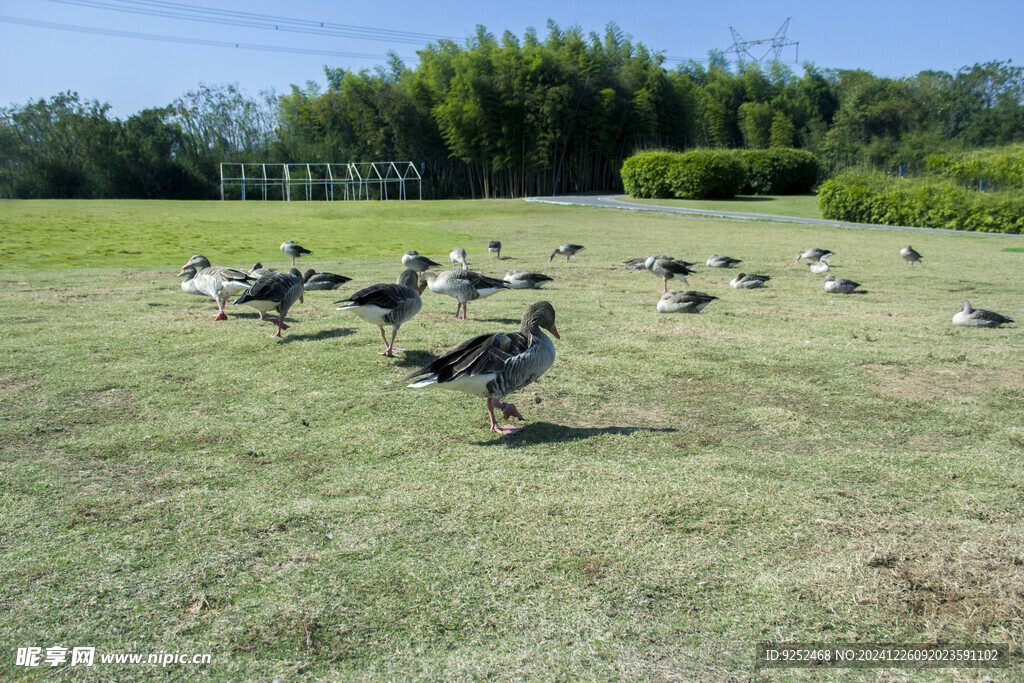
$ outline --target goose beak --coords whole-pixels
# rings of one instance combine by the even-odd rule
[[[553,335],[556,339],[560,339],[560,336],[555,325],[553,323],[548,329]]]
[[[181,271],[176,275],[179,277],[185,274],[185,267],[182,267]]]

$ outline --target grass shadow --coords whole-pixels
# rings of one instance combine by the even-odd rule
[[[522,319],[502,318],[478,318],[477,321],[480,322],[484,322],[501,324],[510,325],[520,324]]]
[[[297,334],[284,336],[278,343],[283,344],[301,341],[317,341],[348,336],[356,331],[352,328],[335,328],[313,333]]]
[[[542,421],[528,424],[521,432],[505,437],[499,436],[483,441],[475,442],[475,445],[491,445],[504,442],[509,448],[517,448],[542,443],[561,443],[582,440],[603,435],[630,435],[636,432],[674,433],[679,430],[670,427],[664,428],[624,426],[589,427],[572,427]]]
[[[420,350],[407,350],[396,357],[395,365],[406,368],[410,368],[419,369],[434,360],[437,356],[428,352]]]

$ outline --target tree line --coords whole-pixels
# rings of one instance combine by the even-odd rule
[[[499,38],[480,27],[464,44],[441,40],[419,51],[419,65],[410,70],[393,54],[387,64],[359,72],[325,66],[325,86],[310,82],[283,95],[264,92],[253,98],[234,85],[199,87],[164,107],[144,110],[123,120],[108,117],[109,105],[82,99],[74,92],[0,109],[0,196],[13,197],[213,198],[219,195],[219,162],[354,162],[384,160],[412,161],[422,169],[425,197],[505,197],[621,189],[621,162],[637,150],[659,149],[796,147],[815,153],[828,176],[849,168],[922,170],[929,154],[1024,141],[1024,69],[1006,61],[976,64],[951,73],[929,70],[906,78],[884,78],[862,70],[820,69],[806,62],[800,76],[782,62],[730,64],[720,52],[667,69],[663,56],[634,41],[611,23],[602,35],[549,23],[544,39],[531,30],[520,38],[507,31]]]

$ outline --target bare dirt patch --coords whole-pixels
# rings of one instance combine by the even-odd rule
[[[981,396],[999,389],[1019,390],[1024,387],[1024,376],[991,369],[963,365],[952,367],[911,367],[874,363],[862,366],[878,379],[878,384],[871,389],[876,395],[920,401],[927,401],[964,395]]]

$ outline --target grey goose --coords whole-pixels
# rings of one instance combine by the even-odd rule
[[[418,272],[422,272],[441,265],[425,256],[421,256],[416,250],[410,250],[403,255],[401,261],[404,267]]]
[[[686,276],[695,272],[691,267],[694,264],[663,255],[654,255],[647,257],[644,265],[644,269],[663,279],[663,293],[668,292],[667,283],[669,279],[679,279],[688,284]]]
[[[504,280],[511,289],[538,289],[545,283],[554,280],[551,277],[541,273],[525,272],[518,269],[514,269],[505,275]]]
[[[214,299],[218,307],[218,313],[214,320],[227,320],[224,306],[228,298],[236,296],[249,288],[254,279],[246,272],[231,268],[219,266],[213,267],[205,256],[198,254],[192,257],[181,269],[178,276],[186,276],[181,289],[187,293],[207,296]]]
[[[301,298],[303,291],[303,284],[302,277],[296,274],[273,271],[268,271],[260,276],[250,288],[233,303],[237,305],[247,305],[256,309],[260,314],[260,318],[274,323],[278,328],[276,336],[281,337],[281,331],[290,328],[284,322],[286,315],[293,304]],[[272,311],[277,311],[277,318],[270,317],[265,315]]]
[[[833,256],[834,252],[826,249],[818,248],[810,248],[797,255],[794,263],[798,263],[801,259],[808,259],[812,261],[818,261],[825,257]]]
[[[283,253],[292,259],[292,266],[295,267],[295,259],[307,254],[311,254],[312,252],[299,245],[292,240],[288,240],[281,244],[280,248]]]
[[[824,288],[827,293],[834,293],[849,294],[854,292],[861,284],[851,280],[843,278],[838,278],[832,274],[828,274],[824,281]]]
[[[550,303],[542,300],[526,308],[519,332],[502,332],[476,336],[406,377],[406,381],[419,377],[423,378],[411,383],[409,388],[437,387],[458,391],[485,398],[491,431],[500,434],[510,434],[521,430],[510,425],[499,425],[494,414],[494,408],[502,409],[504,421],[513,418],[524,419],[513,403],[504,403],[503,399],[508,395],[534,382],[550,368],[555,358],[555,349],[552,341],[540,329],[546,329],[556,338],[560,338],[555,323],[555,312]]]
[[[463,321],[467,318],[467,302],[487,297],[504,289],[510,289],[509,285],[504,281],[489,277],[473,271],[459,269],[443,271],[439,273],[430,272],[426,273],[427,285],[431,292],[454,297],[458,301],[455,319],[459,319],[461,309]]]
[[[657,312],[662,313],[699,313],[712,301],[719,298],[702,292],[692,291],[679,291],[671,290],[663,294],[657,305]]]
[[[753,289],[763,287],[771,278],[771,276],[763,275],[739,273],[729,284],[731,288],[738,289]]]
[[[707,260],[706,265],[710,267],[723,268],[730,268],[742,262],[742,260],[716,254],[712,254]]]
[[[960,310],[954,315],[952,321],[954,325],[962,326],[981,327],[1000,327],[1001,325],[1015,322],[1015,320],[1004,315],[983,309],[974,309],[968,300],[964,300],[961,304]]]
[[[489,258],[495,253],[499,261],[501,259],[501,251],[502,245],[500,241],[496,240],[491,240],[488,244],[488,250]]]
[[[405,350],[394,346],[395,337],[400,326],[418,313],[422,305],[421,297],[416,289],[418,274],[415,270],[407,269],[399,276],[396,284],[375,284],[360,290],[346,299],[333,302],[337,304],[346,304],[336,309],[351,311],[366,322],[378,326],[386,349],[378,354],[390,357]],[[391,326],[392,330],[390,343],[385,335],[384,326]]]
[[[585,248],[584,246],[570,243],[559,245],[549,256],[549,264],[556,255],[564,255],[568,264],[570,257],[574,255]]]
[[[905,268],[909,267],[912,268],[914,262],[920,261],[922,258],[921,254],[916,251],[912,246],[909,245],[901,250],[900,253],[905,262]]]
[[[458,264],[464,269],[468,269],[467,260],[467,255],[465,249],[457,247],[452,249],[449,255],[453,268]]]

